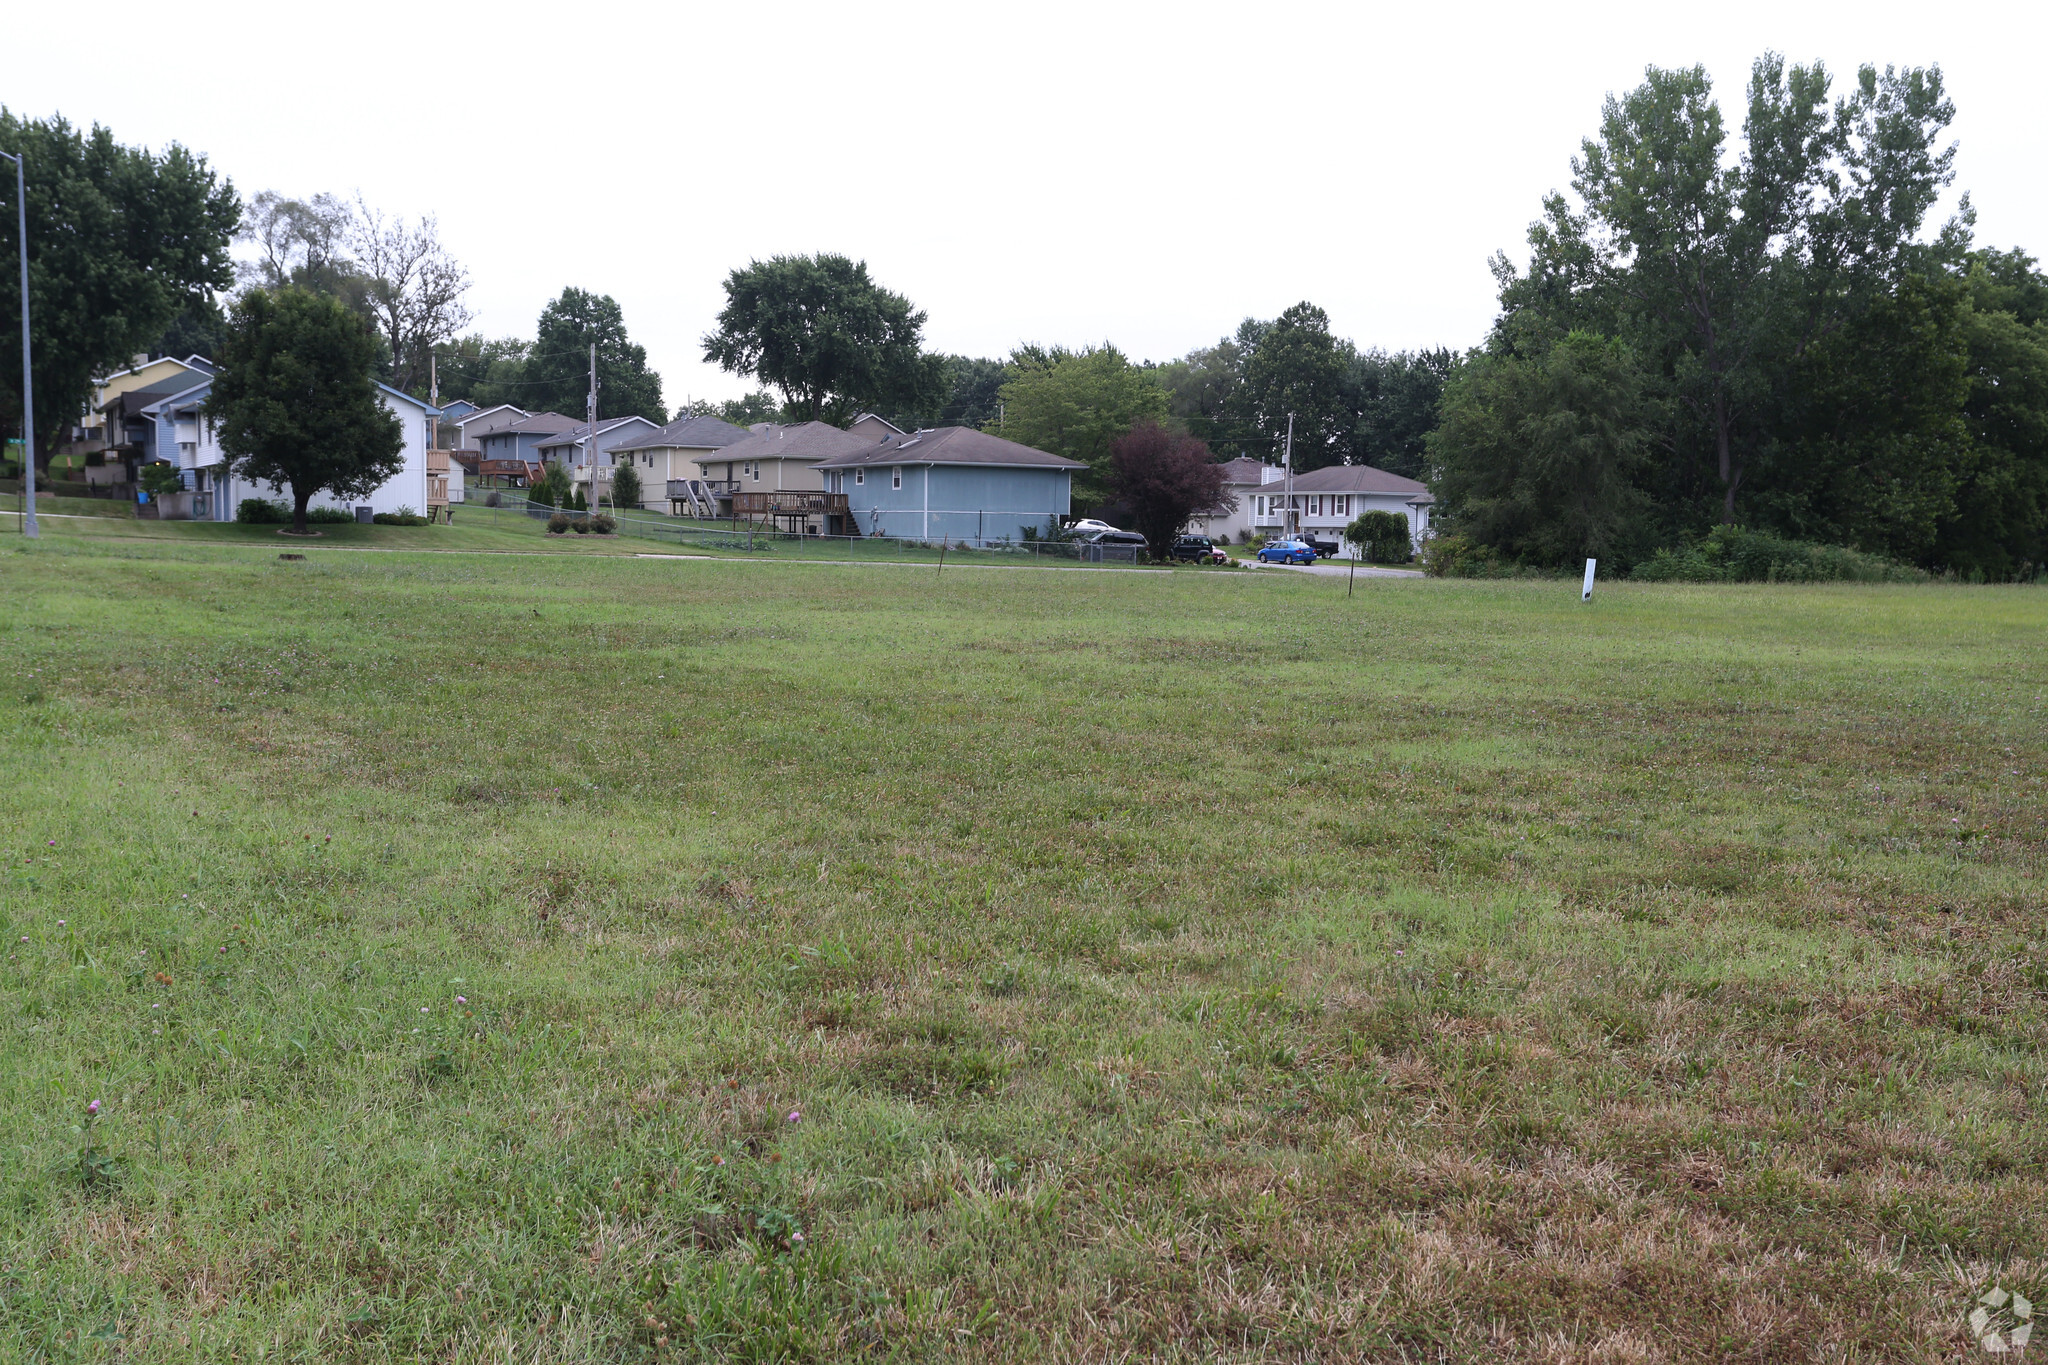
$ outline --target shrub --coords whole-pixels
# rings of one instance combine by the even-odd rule
[[[590,529],[598,534],[611,534],[615,532],[617,523],[613,516],[606,514],[598,514],[590,519]]]
[[[309,508],[307,516],[308,523],[329,524],[353,524],[355,520],[353,512],[348,509],[328,507]]]
[[[159,460],[143,468],[141,479],[142,487],[153,497],[185,491],[182,476],[176,466]]]
[[[498,508],[502,506],[502,499],[500,493],[496,491],[491,491],[486,497],[484,501],[485,506],[491,508]]]
[[[279,501],[260,498],[245,498],[237,505],[236,522],[243,524],[281,524],[291,521],[291,509]]]
[[[534,484],[526,490],[526,498],[529,506],[553,507],[558,505],[553,490],[545,479]]]
[[[643,491],[642,482],[635,466],[629,462],[616,468],[613,475],[611,500],[614,508],[640,509],[643,501]],[[627,456],[628,462],[633,457]]]
[[[1375,510],[1362,513],[1344,530],[1343,540],[1360,547],[1365,558],[1374,563],[1406,563],[1414,556],[1409,521],[1402,514],[1386,510]]]
[[[557,512],[547,520],[546,529],[549,534],[559,535],[567,532],[571,524],[570,518],[561,512]]]
[[[591,529],[591,522],[589,516],[582,516],[571,519],[570,524],[572,529],[578,534],[588,534]]]
[[[589,510],[587,500],[582,486],[577,486],[574,490],[568,503],[564,504],[576,511],[585,512]]]
[[[88,468],[103,468],[106,462],[104,450],[97,450],[86,453],[83,465]]]
[[[1787,539],[1762,532],[1726,525],[1715,527],[1703,540],[1691,546],[1661,549],[1650,559],[1633,567],[1629,577],[1638,581],[1749,582],[1816,582],[1839,581],[1884,582],[1923,581],[1929,576],[1916,568],[1852,549]]]
[[[429,524],[428,518],[417,514],[408,509],[402,508],[396,512],[373,514],[373,524],[399,526],[423,526]]]

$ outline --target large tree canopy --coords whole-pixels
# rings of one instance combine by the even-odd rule
[[[1244,362],[1243,380],[1234,397],[1231,413],[1243,426],[1263,437],[1274,455],[1280,454],[1292,426],[1292,466],[1301,472],[1343,462],[1349,451],[1354,418],[1350,380],[1350,345],[1331,335],[1327,313],[1313,303],[1301,302],[1287,309],[1273,323],[1261,329]]]
[[[613,298],[570,287],[544,309],[538,321],[535,342],[520,379],[518,405],[529,410],[550,410],[581,418],[587,407],[590,344],[597,345],[598,411],[599,419],[635,415],[660,423],[667,421],[660,376],[648,368],[645,347],[629,341],[619,304]]]
[[[38,417],[36,462],[45,469],[58,440],[91,400],[95,377],[125,365],[135,353],[149,349],[183,313],[210,308],[213,291],[228,288],[234,277],[228,250],[239,220],[239,200],[231,184],[217,176],[204,159],[173,143],[161,154],[119,145],[105,127],[82,133],[60,117],[26,121],[0,107],[0,149],[25,156],[32,333],[32,373]],[[14,167],[0,178],[0,236],[8,266],[0,271],[0,317],[19,318]],[[0,415],[18,427],[22,414],[19,331],[0,326]]]
[[[1791,66],[1771,53],[1756,61],[1748,85],[1743,151],[1729,156],[1722,115],[1704,68],[1649,69],[1641,87],[1605,102],[1600,131],[1572,162],[1576,201],[1552,194],[1530,236],[1534,256],[1526,278],[1499,261],[1504,303],[1516,345],[1539,345],[1580,326],[1619,336],[1666,380],[1682,422],[1671,434],[1676,474],[1697,498],[1715,497],[1722,521],[1735,520],[1758,459],[1784,432],[1778,427],[1789,369],[1899,286],[1907,275],[1959,259],[1965,243],[1961,222],[1923,246],[1918,235],[1952,173],[1954,148],[1936,149],[1953,112],[1937,69],[1861,69],[1855,89],[1830,105],[1831,79],[1823,66]]]
[[[1532,260],[1526,274],[1495,258],[1503,310],[1486,347],[1448,394],[1431,448],[1442,522],[1513,558],[1557,564],[1604,540],[1620,558],[1703,535],[1713,523],[1736,521],[1780,535],[1837,544],[1962,574],[2007,577],[2037,572],[2048,546],[2048,399],[2040,314],[2048,305],[2048,284],[2023,254],[1969,250],[1967,209],[1943,226],[1929,217],[1951,174],[1954,148],[1939,145],[1953,112],[1937,70],[1862,69],[1848,93],[1833,98],[1827,72],[1767,56],[1754,64],[1740,150],[1733,155],[1704,72],[1650,70],[1640,88],[1606,101],[1599,133],[1574,161],[1573,196],[1552,195],[1530,233]],[[1605,459],[1568,488],[1543,442],[1562,430],[1607,425],[1631,410],[1641,459]],[[1596,377],[1594,338],[1618,344],[1637,370],[1642,402],[1616,406],[1616,386],[1561,381]],[[1522,513],[1564,507],[1567,492],[1578,498],[1577,531],[1547,535]]]
[[[944,360],[922,352],[922,329],[927,314],[871,280],[866,265],[838,254],[779,256],[732,271],[725,284],[727,303],[718,316],[717,329],[703,338],[705,358],[729,372],[758,379],[782,392],[789,415],[798,420],[849,421],[865,408],[888,414],[920,413],[939,402],[944,392]]]
[[[1109,493],[1112,442],[1142,423],[1163,421],[1169,413],[1169,395],[1144,369],[1133,365],[1114,345],[1071,351],[1061,347],[1025,346],[1012,355],[1013,378],[1001,387],[1002,415],[982,428],[1046,452],[1087,463],[1089,470],[1075,479],[1075,499],[1091,505]]]
[[[308,499],[324,491],[346,499],[367,496],[403,469],[403,432],[399,419],[384,406],[373,377],[379,350],[363,319],[338,300],[294,287],[277,291],[250,289],[235,302],[206,409],[238,477],[292,489],[294,528],[304,533]]]

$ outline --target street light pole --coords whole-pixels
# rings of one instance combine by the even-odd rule
[[[17,170],[17,194],[21,303],[21,336],[23,383],[23,450],[24,454],[22,532],[28,538],[40,538],[35,508],[35,456],[30,329],[29,272],[26,245],[26,210],[24,154],[0,151],[0,155],[14,160]]]

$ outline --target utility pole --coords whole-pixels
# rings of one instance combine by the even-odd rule
[[[433,448],[439,449],[438,431],[439,412],[437,369],[437,358],[430,349],[430,405],[437,411],[430,419],[430,440]]]
[[[40,538],[35,508],[35,481],[36,473],[30,329],[29,273],[26,245],[26,207],[24,153],[0,153],[14,161],[17,169],[17,193],[21,303],[21,344],[23,379],[23,475],[22,534],[29,538]]]
[[[589,386],[587,404],[587,431],[586,460],[590,485],[590,512],[594,514],[598,511],[599,497],[597,478],[596,455],[597,396],[598,384],[595,367],[595,344],[593,340],[589,349]]]
[[[1285,473],[1283,510],[1283,529],[1290,536],[1294,534],[1297,521],[1292,500],[1292,478],[1291,451],[1294,422],[1294,415],[1290,412],[1288,416],[1288,425],[1283,454],[1283,461]]]

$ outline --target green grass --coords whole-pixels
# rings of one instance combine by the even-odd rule
[[[32,1360],[1928,1360],[1976,1351],[1964,1315],[1993,1282],[2048,1302],[2042,894],[2048,594],[2017,588],[1611,586],[1585,606],[1565,583],[1321,579],[1293,574],[933,574],[749,562],[347,553],[159,525],[157,541],[57,532],[35,547],[0,539],[0,910],[9,952],[0,981],[0,1358]]]

